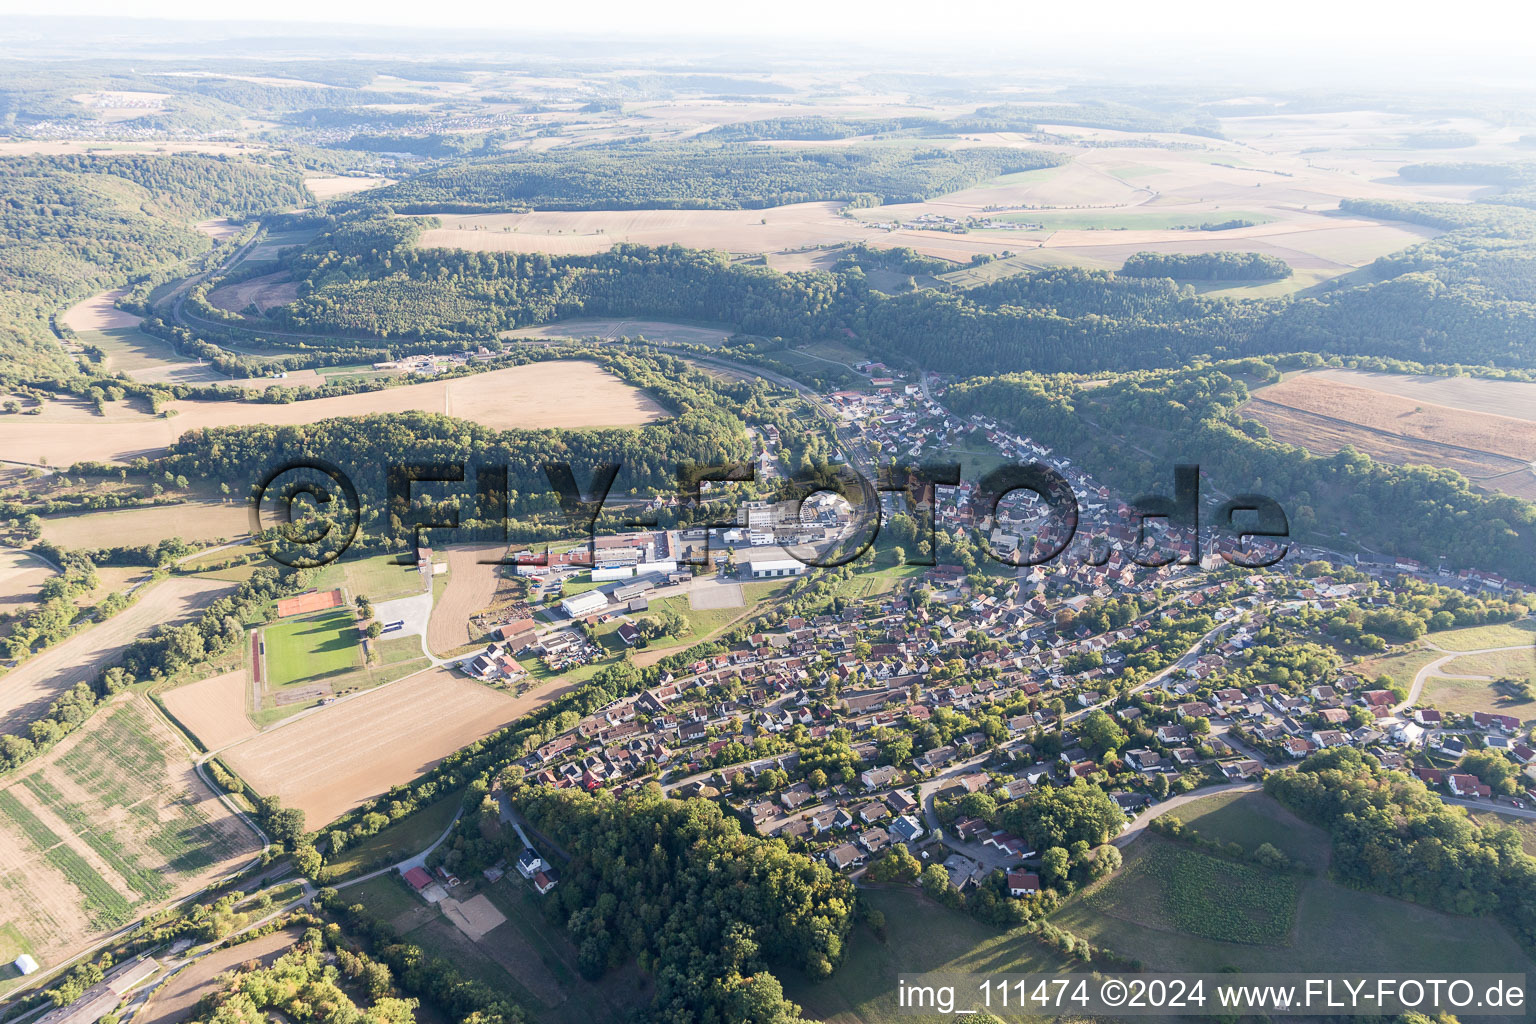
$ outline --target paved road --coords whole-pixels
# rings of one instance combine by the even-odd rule
[[[1439,652],[1445,655],[1426,665],[1416,673],[1411,688],[1405,701],[1392,709],[1395,716],[1418,703],[1424,684],[1430,676],[1441,676],[1446,678],[1484,680],[1491,678],[1486,676],[1465,676],[1448,674],[1441,671],[1442,666],[1460,657],[1512,651],[1533,651],[1533,645],[1527,644],[1463,651],[1448,651],[1426,640],[1425,645],[1432,650]]]

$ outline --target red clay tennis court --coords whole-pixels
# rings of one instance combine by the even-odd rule
[[[325,591],[315,591],[279,600],[276,607],[278,617],[288,617],[338,607],[343,604],[343,595],[340,589]]]

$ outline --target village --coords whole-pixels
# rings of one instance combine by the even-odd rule
[[[1520,597],[1514,583],[1489,573],[1433,571],[1408,560],[1371,561],[1293,544],[1282,572],[1249,573],[1228,564],[1216,542],[1192,542],[1167,529],[1140,532],[1130,508],[1064,458],[987,420],[948,415],[925,383],[905,383],[878,364],[866,364],[872,391],[840,391],[827,397],[844,419],[855,458],[884,450],[916,457],[975,437],[1009,459],[1045,461],[1070,482],[1096,526],[1101,557],[1021,566],[936,564],[906,578],[892,591],[846,603],[838,613],[770,616],[647,690],[591,714],[532,750],[521,763],[529,781],[560,787],[627,789],[657,780],[672,795],[723,798],[749,828],[808,850],[856,878],[896,843],[945,868],[959,889],[1002,870],[1015,897],[1040,892],[1040,849],[987,820],[1040,787],[1097,786],[1131,818],[1164,800],[1205,787],[1252,783],[1323,748],[1354,746],[1456,798],[1491,800],[1492,787],[1456,765],[1469,749],[1500,752],[1525,787],[1536,786],[1536,754],[1514,716],[1482,712],[1464,715],[1412,704],[1403,679],[1390,689],[1344,665],[1322,677],[1278,683],[1250,681],[1282,630],[1305,614],[1356,615],[1392,607],[1408,582],[1495,603]],[[690,536],[665,533],[600,537],[593,548],[516,569],[536,578],[583,569],[605,585],[559,600],[566,626],[525,619],[503,628],[509,654],[543,656],[580,642],[581,626],[643,610],[658,592],[707,582],[671,558]],[[780,546],[810,529],[839,533],[853,515],[845,504],[824,506],[796,521],[765,502],[745,502],[714,548],[711,568],[749,578],[816,572]],[[974,486],[962,484],[933,502],[939,531],[976,527],[1002,557],[1020,553],[1031,516],[1027,509],[985,519],[972,504]],[[1148,566],[1134,556],[1148,537],[1180,556]],[[491,651],[465,666],[472,673],[495,670]],[[1517,809],[1530,794],[1503,795]]]

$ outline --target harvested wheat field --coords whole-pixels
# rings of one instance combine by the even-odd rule
[[[1501,380],[1469,376],[1446,377],[1387,373],[1335,368],[1308,370],[1305,376],[1333,380],[1412,400],[1474,412],[1536,421],[1536,382]]]
[[[218,949],[200,958],[174,976],[162,987],[156,990],[134,1019],[135,1024],[178,1024],[191,1018],[201,997],[219,990],[216,978],[224,972],[250,962],[256,962],[268,966],[289,949],[302,937],[302,929],[294,927],[265,935],[231,947]]]
[[[219,241],[238,235],[241,230],[241,226],[232,222],[227,218],[212,218],[198,222],[194,225],[196,229],[209,237]]]
[[[659,321],[641,320],[582,319],[556,322],[504,332],[501,338],[534,340],[598,338],[604,340],[642,337],[651,341],[718,346],[735,332],[727,326],[705,327]]]
[[[585,360],[550,360],[456,378],[388,388],[381,391],[279,404],[233,399],[209,401],[178,400],[167,404],[176,416],[153,416],[131,402],[108,403],[105,415],[98,415],[89,403],[76,399],[48,399],[41,415],[0,417],[0,450],[11,452],[14,460],[66,466],[79,461],[124,462],[162,450],[189,430],[220,426],[310,424],[329,418],[415,411],[445,413],[495,429],[526,429],[638,426],[663,418],[667,411],[648,396],[596,364]]]
[[[1319,452],[1332,453],[1347,445],[1394,464],[1426,464],[1456,470],[1481,486],[1523,497],[1536,498],[1536,475],[1532,471],[1536,453],[1536,421],[1420,401],[1310,371],[1256,391],[1243,412],[1265,424],[1275,438]],[[1476,398],[1489,407],[1516,408],[1517,395],[1493,395],[1482,389],[1472,389],[1466,403]]]
[[[52,966],[91,941],[154,908],[202,887],[257,853],[255,836],[199,778],[181,741],[140,695],[116,700],[56,747],[16,772],[0,791],[0,930],[19,935],[43,965]]]
[[[310,828],[320,827],[355,806],[425,772],[450,753],[492,733],[580,683],[546,687],[517,699],[460,676],[447,669],[433,669],[323,708],[228,749],[222,757],[258,794],[279,796],[285,805],[304,809]]]
[[[142,318],[137,315],[116,308],[114,304],[125,292],[124,288],[101,293],[76,304],[61,315],[60,319],[63,325],[77,332],[86,332],[138,326]]]
[[[327,176],[305,177],[304,184],[317,199],[322,201],[392,184],[392,179],[378,177]]]
[[[270,308],[291,303],[298,298],[298,284],[290,278],[286,271],[280,271],[228,284],[222,284],[208,293],[208,301],[214,306],[236,313],[242,313],[251,305],[263,313]]]
[[[449,569],[447,585],[440,598],[434,601],[428,625],[427,638],[428,650],[440,656],[480,638],[471,634],[470,618],[491,604],[500,580],[500,565],[495,563],[505,554],[507,545],[499,544],[456,544],[444,548]]]
[[[1304,373],[1255,392],[1254,400],[1347,421],[1374,431],[1526,460],[1536,459],[1536,420],[1470,411],[1394,395],[1331,378]]]
[[[178,687],[162,694],[160,698],[171,715],[209,751],[214,751],[254,736],[257,731],[246,716],[248,684],[246,671],[241,669]]]
[[[118,546],[153,544],[173,536],[189,542],[202,542],[232,539],[244,536],[249,532],[249,510],[244,502],[189,502],[178,504],[43,518],[43,539],[66,548],[94,548],[107,544]]]
[[[41,558],[22,550],[5,548],[0,550],[0,614],[10,614],[35,601],[39,590],[45,581],[56,574],[56,570]]]
[[[173,577],[145,589],[131,606],[104,622],[89,627],[29,658],[0,677],[0,722],[23,723],[36,719],[57,696],[80,681],[91,682],[134,640],[162,624],[174,625],[186,621],[218,597],[234,589],[235,584],[214,580]]]

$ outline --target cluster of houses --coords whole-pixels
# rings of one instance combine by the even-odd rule
[[[591,714],[531,752],[523,762],[531,781],[560,786],[628,788],[658,778],[674,793],[724,796],[756,830],[800,845],[853,873],[894,844],[932,844],[935,830],[920,797],[950,798],[956,786],[1001,800],[1024,799],[1033,787],[1088,780],[1105,787],[1124,809],[1133,812],[1172,788],[1256,777],[1271,768],[1338,744],[1370,749],[1390,765],[1411,768],[1416,744],[1454,757],[1457,743],[1424,708],[1414,720],[1394,715],[1396,696],[1346,672],[1302,686],[1227,685],[1276,611],[1391,603],[1386,584],[1404,570],[1397,566],[1362,566],[1368,577],[1302,579],[1280,571],[1233,578],[1180,565],[1141,566],[1128,555],[1136,537],[1111,531],[1101,564],[1064,560],[1022,569],[1006,587],[973,589],[960,566],[936,565],[911,582],[928,589],[925,602],[904,589],[860,600],[833,614],[788,618],[724,650],[662,675],[659,685]],[[892,382],[873,393],[840,392],[832,399],[869,437],[918,450],[976,432],[1011,457],[1048,460],[1070,481],[1090,512],[1124,511],[1106,490],[1051,453],[984,420],[951,418],[918,386]],[[1038,890],[1038,881],[1017,864],[1033,855],[1020,838],[989,829],[981,819],[960,819],[946,833],[956,876],[989,859],[1006,864],[1017,896]],[[860,774],[812,787],[796,744],[825,741],[842,729],[848,731]],[[1078,734],[1078,721],[1092,710],[1105,710],[1134,737],[1128,748],[1095,758]],[[1188,651],[1158,651],[1155,626],[1193,611],[1208,613],[1216,626]],[[1533,754],[1518,742],[1519,722],[1508,716],[1478,715],[1463,730],[1523,761]],[[1072,615],[1129,595],[1141,598],[1143,611],[1122,626],[1095,632]],[[1178,663],[1131,692],[1122,679],[1129,657],[1151,654]],[[920,740],[932,723],[958,715],[1002,724],[963,732],[936,746]],[[880,739],[895,732],[912,737],[910,762],[885,763]],[[1499,593],[1507,583],[1471,573],[1448,581],[1470,593]],[[740,524],[748,529],[778,528],[763,507],[753,506]],[[940,510],[946,522],[970,516],[964,490]],[[1480,794],[1479,783],[1454,773],[1444,783],[1452,794]],[[1292,561],[1344,560],[1327,552],[1297,548]],[[991,526],[1004,541],[1017,524],[1002,514]],[[1036,749],[1044,733],[1051,737],[1049,756]],[[877,385],[885,368],[865,366]]]

